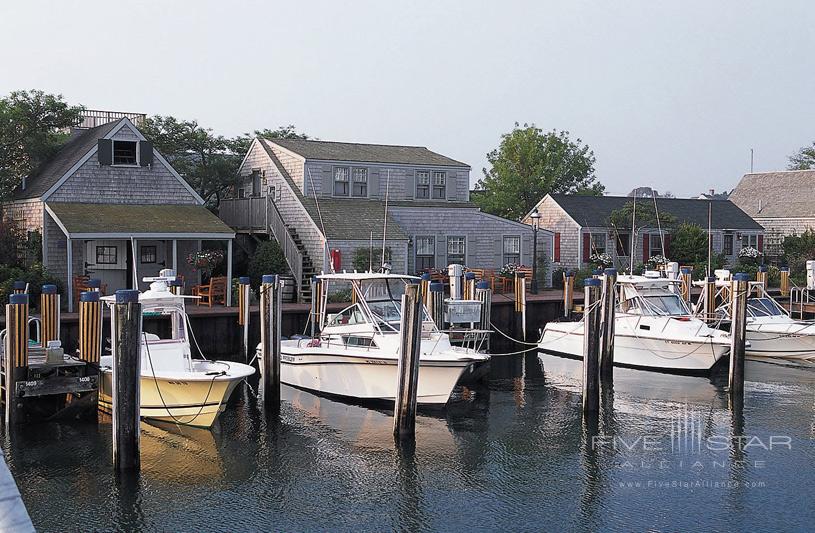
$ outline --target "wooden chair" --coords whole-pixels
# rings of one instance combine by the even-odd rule
[[[192,296],[200,296],[196,303],[197,305],[206,304],[210,307],[219,300],[224,305],[226,305],[226,287],[227,279],[224,275],[223,277],[214,277],[209,280],[209,283],[195,286],[192,289]]]
[[[500,286],[500,292],[504,293],[514,289],[515,283],[515,277],[508,278],[500,276],[496,277],[496,286]],[[524,274],[527,280],[531,280],[532,276],[532,267],[519,267],[516,272]],[[527,289],[531,286],[527,283]],[[497,288],[494,292],[498,292]]]
[[[79,302],[81,292],[87,291],[88,289],[87,285],[90,277],[86,275],[80,275],[78,276],[74,276],[73,281],[73,302]]]
[[[476,281],[487,281],[494,292],[495,289],[495,274],[493,270],[489,269],[473,268],[469,268],[468,271],[473,272],[476,277]]]

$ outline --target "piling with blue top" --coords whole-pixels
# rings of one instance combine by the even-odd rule
[[[430,303],[428,309],[434,322],[439,330],[444,330],[445,323],[444,320],[444,284],[440,282],[431,282],[429,294]]]
[[[27,293],[28,283],[22,280],[17,280],[13,282],[12,291],[13,294],[23,294]]]
[[[469,271],[464,273],[464,291],[463,300],[474,300],[475,296],[476,276],[474,272]]]
[[[602,287],[601,305],[600,362],[600,380],[610,384],[613,377],[613,370],[615,339],[615,331],[616,291],[617,270],[613,268],[608,268],[601,279]]]
[[[733,276],[731,283],[731,328],[730,332],[731,344],[729,367],[729,392],[731,399],[743,400],[746,339],[747,301],[749,294],[749,276],[745,273],[738,273]]]
[[[29,299],[26,293],[16,293],[9,296],[9,302],[6,306],[6,333],[4,351],[4,385],[5,423],[7,429],[22,421],[22,406],[16,391],[16,382],[27,380],[28,368],[28,325]]]
[[[689,303],[691,302],[692,274],[691,268],[687,267],[680,267],[681,291],[681,295],[684,300]]]
[[[263,402],[266,407],[279,408],[280,402],[281,331],[282,317],[282,298],[284,281],[278,275],[263,275],[260,290],[260,313],[261,347],[259,366],[261,370],[261,381],[260,386]]]
[[[479,329],[486,331],[491,331],[491,300],[492,290],[488,281],[482,280],[475,285],[475,299],[481,302]],[[485,339],[484,347],[488,352],[490,348],[490,336],[488,333]]]
[[[764,288],[766,289],[768,288],[767,284],[768,280],[768,267],[765,265],[760,265],[756,274],[756,281],[763,284]]]
[[[429,297],[431,280],[431,273],[426,272],[421,275],[421,282],[420,280],[421,288],[421,297],[424,303],[428,310],[429,310],[431,306]]]
[[[100,293],[96,291],[84,291],[80,294],[79,309],[79,359],[98,366],[100,360],[102,349],[102,303],[100,299]]]
[[[598,412],[600,400],[599,385],[600,330],[601,302],[601,279],[592,278],[584,280],[584,289],[585,293],[584,310],[583,369],[583,385],[582,404],[584,412]]]
[[[238,325],[242,327],[242,350],[244,354],[244,360],[248,362],[249,342],[249,324],[250,318],[249,314],[250,294],[250,283],[251,281],[249,277],[238,277]]]
[[[60,296],[55,285],[50,284],[42,285],[40,303],[41,327],[41,346],[46,349],[49,341],[55,341],[60,339]]]
[[[179,295],[179,296],[183,295],[183,281],[177,277],[170,281],[169,286],[170,292],[175,295]]]
[[[789,296],[790,292],[789,282],[790,270],[788,266],[782,266],[780,269],[780,288],[781,296],[785,297]]]
[[[113,454],[114,468],[119,471],[139,469],[140,464],[140,437],[139,428],[140,406],[140,371],[142,340],[142,307],[139,302],[139,290],[117,290],[112,313],[113,347],[113,361],[111,394],[112,398]]]
[[[90,278],[86,284],[86,287],[90,290],[98,292],[100,292],[102,283],[101,284],[101,279],[95,278],[91,279]]]
[[[716,277],[710,276],[705,278],[703,301],[704,304],[703,309],[704,319],[710,322],[716,321]]]

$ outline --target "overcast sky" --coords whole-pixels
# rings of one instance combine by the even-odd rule
[[[467,2],[305,2],[169,1],[153,2],[27,1],[3,1],[0,7],[0,95],[15,89],[39,88],[94,109],[120,110],[192,118],[226,136],[291,123],[300,130],[326,140],[420,145],[471,164],[473,182],[481,176],[487,154],[516,121],[534,123],[544,129],[564,129],[589,144],[597,157],[596,174],[611,194],[622,194],[641,184],[687,196],[711,189],[731,189],[749,168],[750,148],[754,148],[756,171],[784,169],[788,155],[815,139],[815,10],[811,1],[658,2],[654,1]]]

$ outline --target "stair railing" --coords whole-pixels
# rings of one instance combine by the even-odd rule
[[[293,238],[289,232],[277,207],[267,194],[265,213],[267,229],[275,238],[281,246],[287,263],[295,279],[297,300],[299,301],[301,297],[301,287],[303,279],[303,255],[297,246]]]

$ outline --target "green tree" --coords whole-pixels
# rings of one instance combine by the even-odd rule
[[[708,251],[708,236],[706,231],[701,227],[695,224],[687,223],[682,223],[673,231],[670,246],[670,251],[671,259],[685,265],[689,265],[706,262]]]
[[[253,287],[259,287],[263,276],[267,274],[287,274],[289,271],[282,249],[276,240],[263,241],[258,247],[249,262],[248,269],[248,274],[251,279],[251,283]]]
[[[13,92],[0,100],[0,200],[7,199],[20,181],[56,152],[69,136],[69,128],[79,121],[83,108],[67,104],[61,95],[53,95],[37,90]]]
[[[631,234],[629,243],[636,243],[643,229],[662,227],[663,232],[676,224],[675,216],[667,212],[662,211],[657,214],[656,208],[650,199],[645,199],[636,203],[636,207],[633,200],[622,207],[612,212],[609,216],[608,222],[611,227],[616,244],[622,243],[621,234]],[[618,265],[618,268],[625,268],[629,265]],[[631,233],[633,228],[633,236]]]
[[[794,154],[789,157],[788,170],[806,170],[815,168],[815,141],[811,145],[802,147]]]
[[[572,141],[567,131],[555,131],[545,132],[534,125],[524,124],[522,128],[517,122],[512,131],[502,135],[499,147],[486,155],[492,168],[483,170],[485,176],[478,181],[473,199],[485,212],[511,219],[518,220],[531,210],[542,197],[549,193],[560,193],[601,195],[605,188],[595,179],[595,156],[588,146],[579,139]]]

